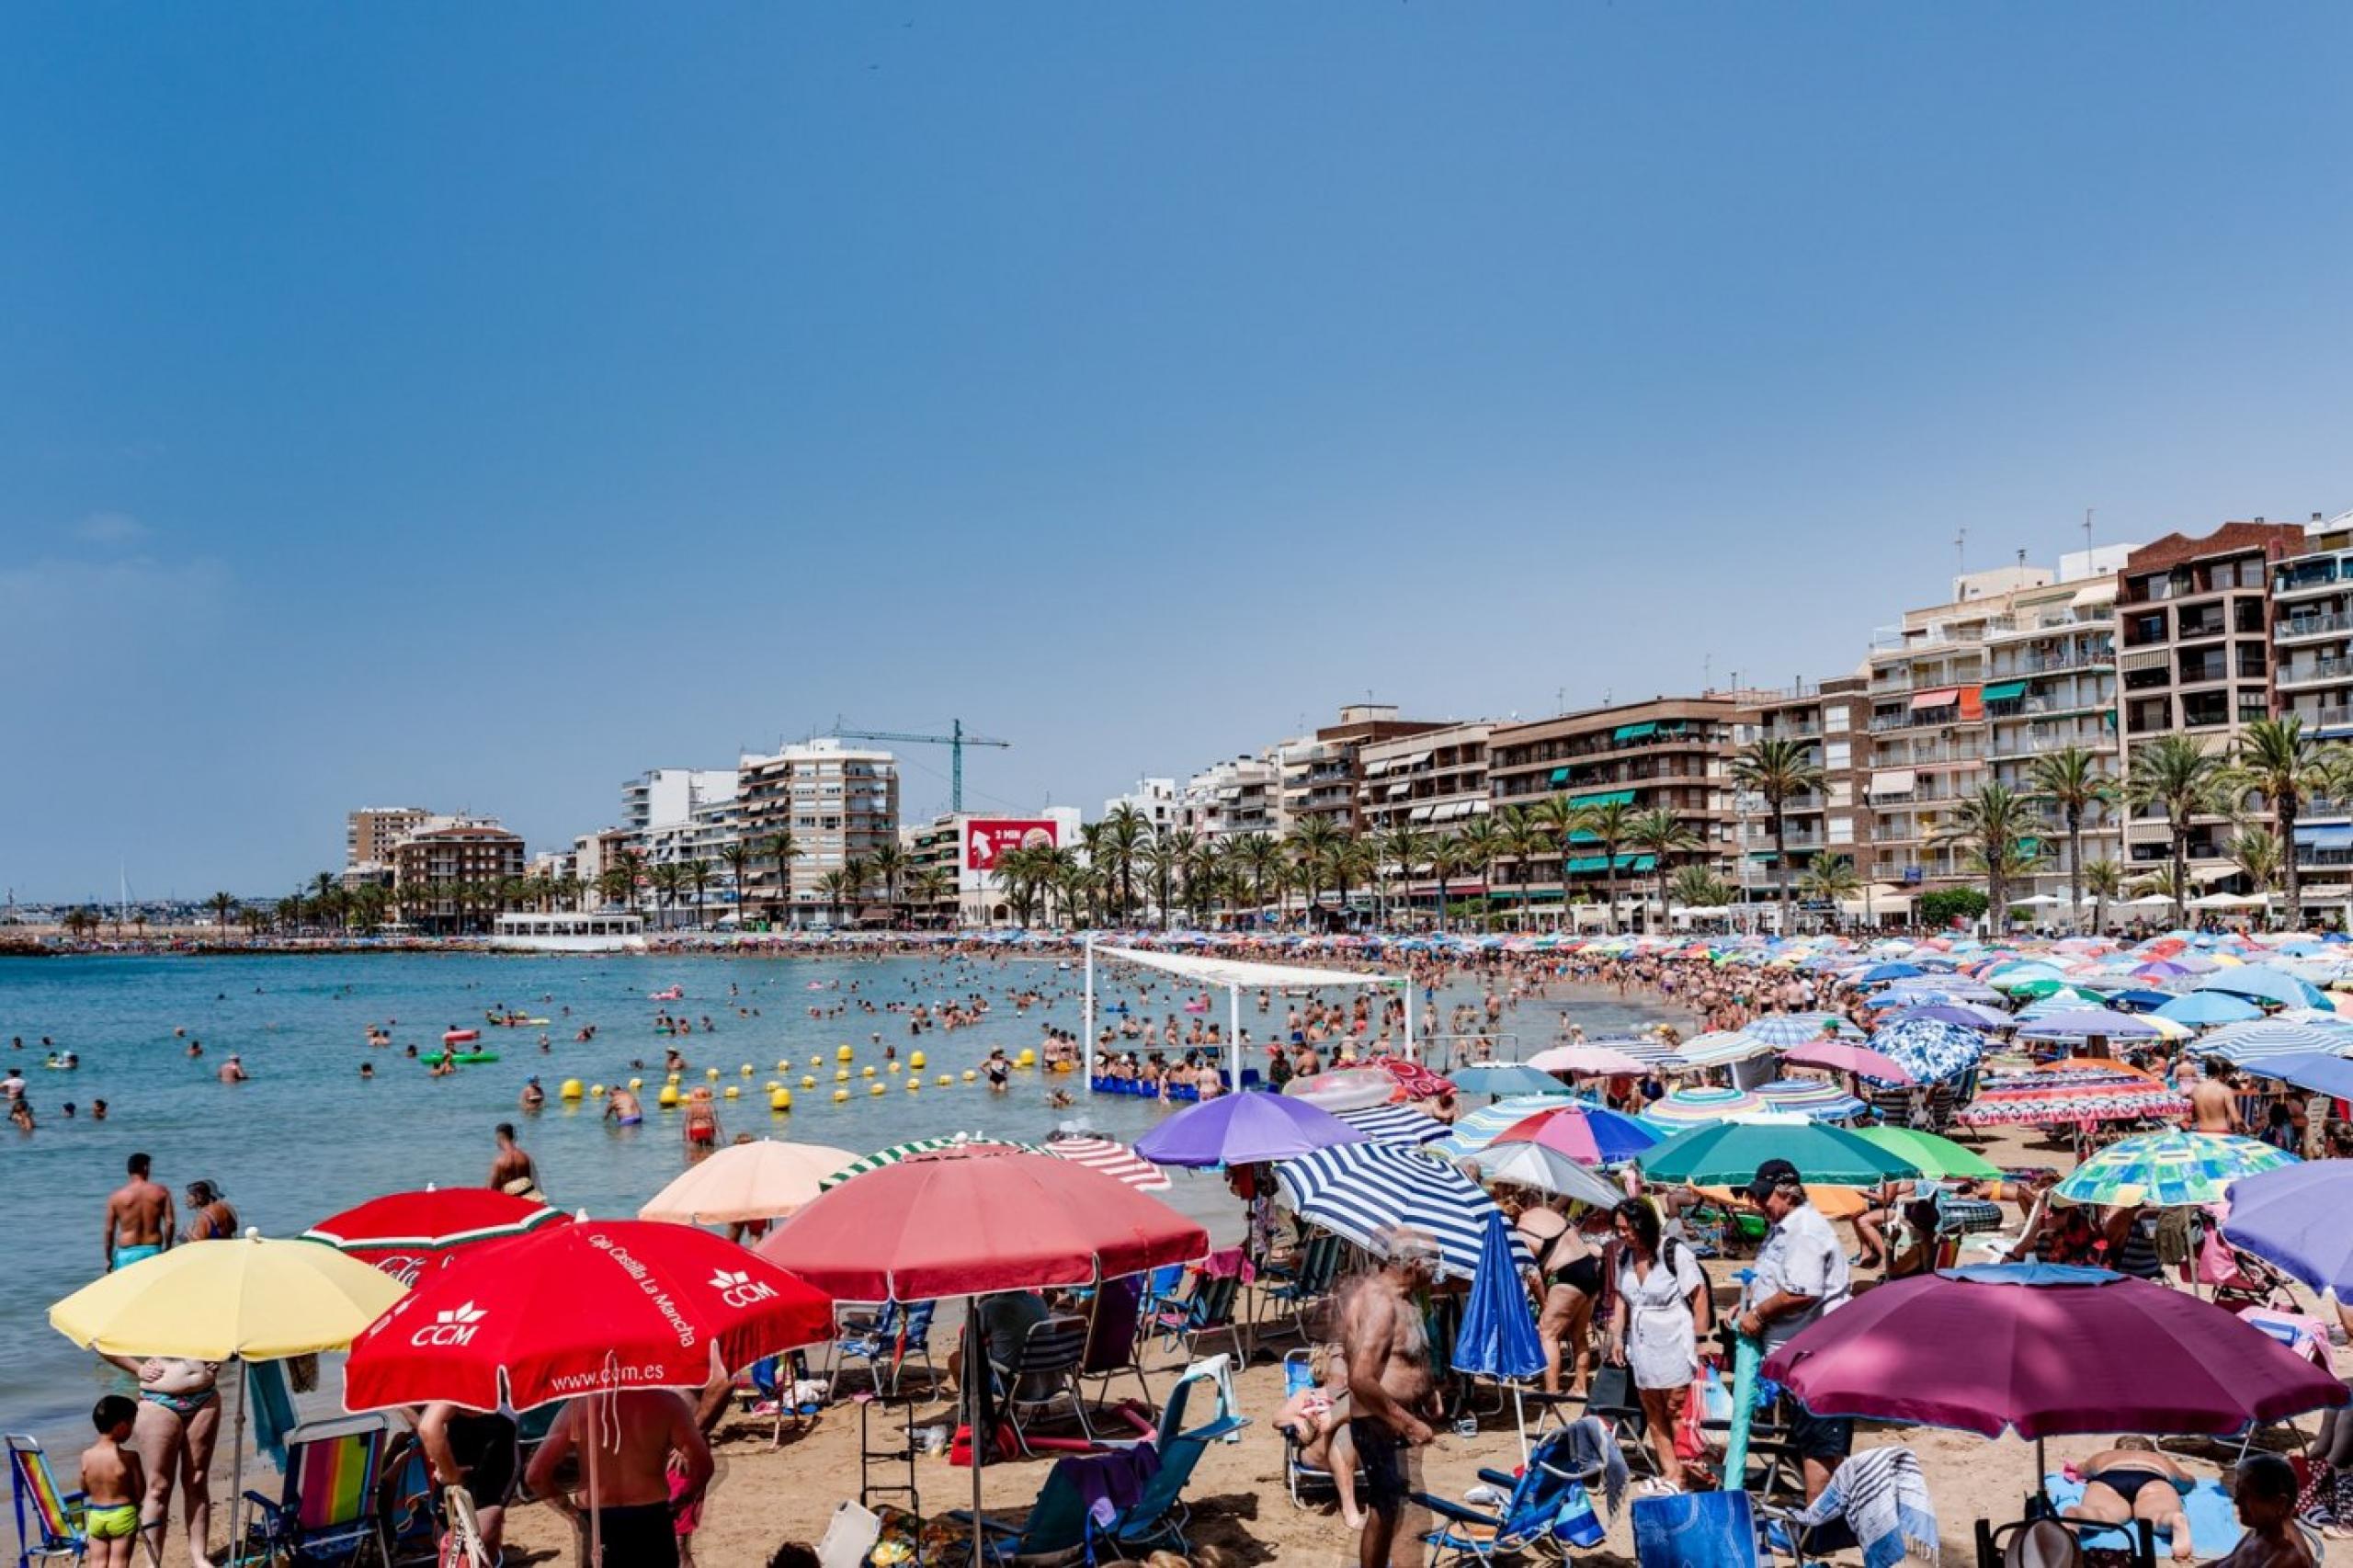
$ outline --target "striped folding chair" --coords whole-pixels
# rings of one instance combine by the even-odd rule
[[[15,1518],[19,1542],[18,1568],[28,1568],[33,1562],[80,1559],[87,1547],[83,1527],[83,1493],[60,1493],[41,1446],[31,1436],[6,1435]]]
[[[244,1496],[262,1510],[247,1543],[246,1555],[308,1564],[351,1562],[371,1551],[376,1562],[390,1561],[390,1549],[378,1504],[377,1479],[388,1432],[383,1416],[371,1415],[302,1424],[288,1434],[284,1491],[277,1500],[249,1491]]]

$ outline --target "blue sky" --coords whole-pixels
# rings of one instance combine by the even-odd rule
[[[0,631],[11,655],[0,786],[0,881],[29,897],[136,892],[275,892],[339,859],[344,809],[391,801],[500,812],[539,846],[610,819],[621,778],[652,764],[709,766],[830,722],[932,730],[953,716],[1018,744],[969,762],[980,804],[1096,803],[1122,781],[1261,746],[1370,691],[1422,715],[1528,714],[1740,676],[1777,681],[1850,667],[1875,625],[1938,596],[1964,527],[1972,566],[2074,547],[2088,506],[2103,542],[2353,506],[2353,126],[2342,93],[2353,19],[2347,6],[1449,5],[1329,6],[12,6],[0,32]],[[909,757],[910,810],[945,801],[945,756]]]

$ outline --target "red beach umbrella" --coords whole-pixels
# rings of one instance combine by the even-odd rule
[[[324,1243],[413,1286],[427,1269],[443,1266],[460,1250],[483,1243],[507,1239],[547,1225],[564,1222],[570,1216],[543,1203],[484,1187],[426,1188],[381,1196],[323,1220],[302,1233],[302,1239]]]
[[[832,1301],[824,1293],[707,1231],[654,1221],[580,1220],[479,1247],[429,1276],[355,1339],[346,1370],[345,1403],[353,1412],[447,1400],[476,1409],[529,1408],[561,1399],[627,1388],[694,1388],[772,1353],[824,1340],[832,1333]]]

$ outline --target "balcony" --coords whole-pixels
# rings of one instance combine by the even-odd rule
[[[2299,665],[2292,663],[2281,665],[2277,675],[2278,686],[2285,687],[2353,680],[2353,656],[2338,654],[2326,656]]]
[[[2315,615],[2290,616],[2274,623],[2275,641],[2280,643],[2343,634],[2353,630],[2353,612],[2335,612]]]

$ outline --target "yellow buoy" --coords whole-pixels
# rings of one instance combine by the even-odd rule
[[[851,1078],[847,1067],[837,1068],[835,1074],[835,1082],[839,1083],[846,1083]]]
[[[873,1096],[880,1096],[886,1093],[885,1085],[878,1082],[870,1085],[870,1093]]]
[[[875,1068],[870,1064],[861,1069],[861,1076],[870,1079],[875,1077]]]
[[[833,1101],[837,1104],[847,1102],[850,1096],[847,1090],[837,1088],[833,1092]]]
[[[632,1091],[642,1090],[643,1080],[639,1077],[633,1077],[629,1080],[629,1088]]]
[[[606,1086],[601,1084],[596,1084],[589,1086],[589,1097],[593,1099],[601,1099],[606,1095]]]
[[[961,1074],[961,1081],[968,1084],[974,1082],[976,1075],[974,1070],[967,1069]]]
[[[730,1085],[725,1086],[722,1095],[722,1098],[728,1100],[734,1100],[740,1097],[740,1085]]]
[[[822,1066],[823,1056],[813,1054],[809,1061],[809,1067],[815,1068]]]
[[[720,1070],[715,1067],[706,1068],[706,1077],[710,1080],[716,1081],[721,1075]]]
[[[665,1085],[657,1096],[657,1105],[663,1108],[676,1108],[679,1102],[679,1097],[676,1087],[672,1085]]]
[[[780,1073],[790,1071],[790,1064],[789,1059],[779,1059],[776,1064],[776,1070]]]
[[[938,1076],[936,1083],[938,1086],[949,1086],[955,1082],[951,1074],[942,1074]]]
[[[922,1086],[920,1078],[910,1077],[906,1082],[905,1086],[906,1092],[912,1094],[919,1092]]]
[[[1016,1060],[1017,1067],[1030,1067],[1036,1063],[1036,1055],[1034,1050],[1025,1047],[1019,1052]]]
[[[779,1085],[772,1091],[769,1101],[771,1111],[781,1112],[790,1111],[791,1108],[791,1098],[790,1091]]]
[[[854,1050],[849,1046],[846,1044],[837,1048],[836,1058],[838,1062],[847,1062],[854,1060]]]
[[[887,1064],[888,1071],[894,1074],[902,1072],[902,1064],[893,1060]]]
[[[583,1097],[584,1086],[581,1081],[576,1078],[568,1078],[562,1083],[559,1093],[562,1099],[568,1101],[575,1101]]]
[[[909,1059],[909,1065],[915,1070],[923,1070],[926,1064],[926,1060],[924,1052],[918,1051],[912,1053]]]
[[[813,1089],[818,1086],[818,1081],[813,1074],[804,1074],[801,1081],[801,1086],[804,1089]]]
[[[746,1062],[741,1066],[741,1075],[747,1078],[755,1076],[755,1069],[752,1063]]]

